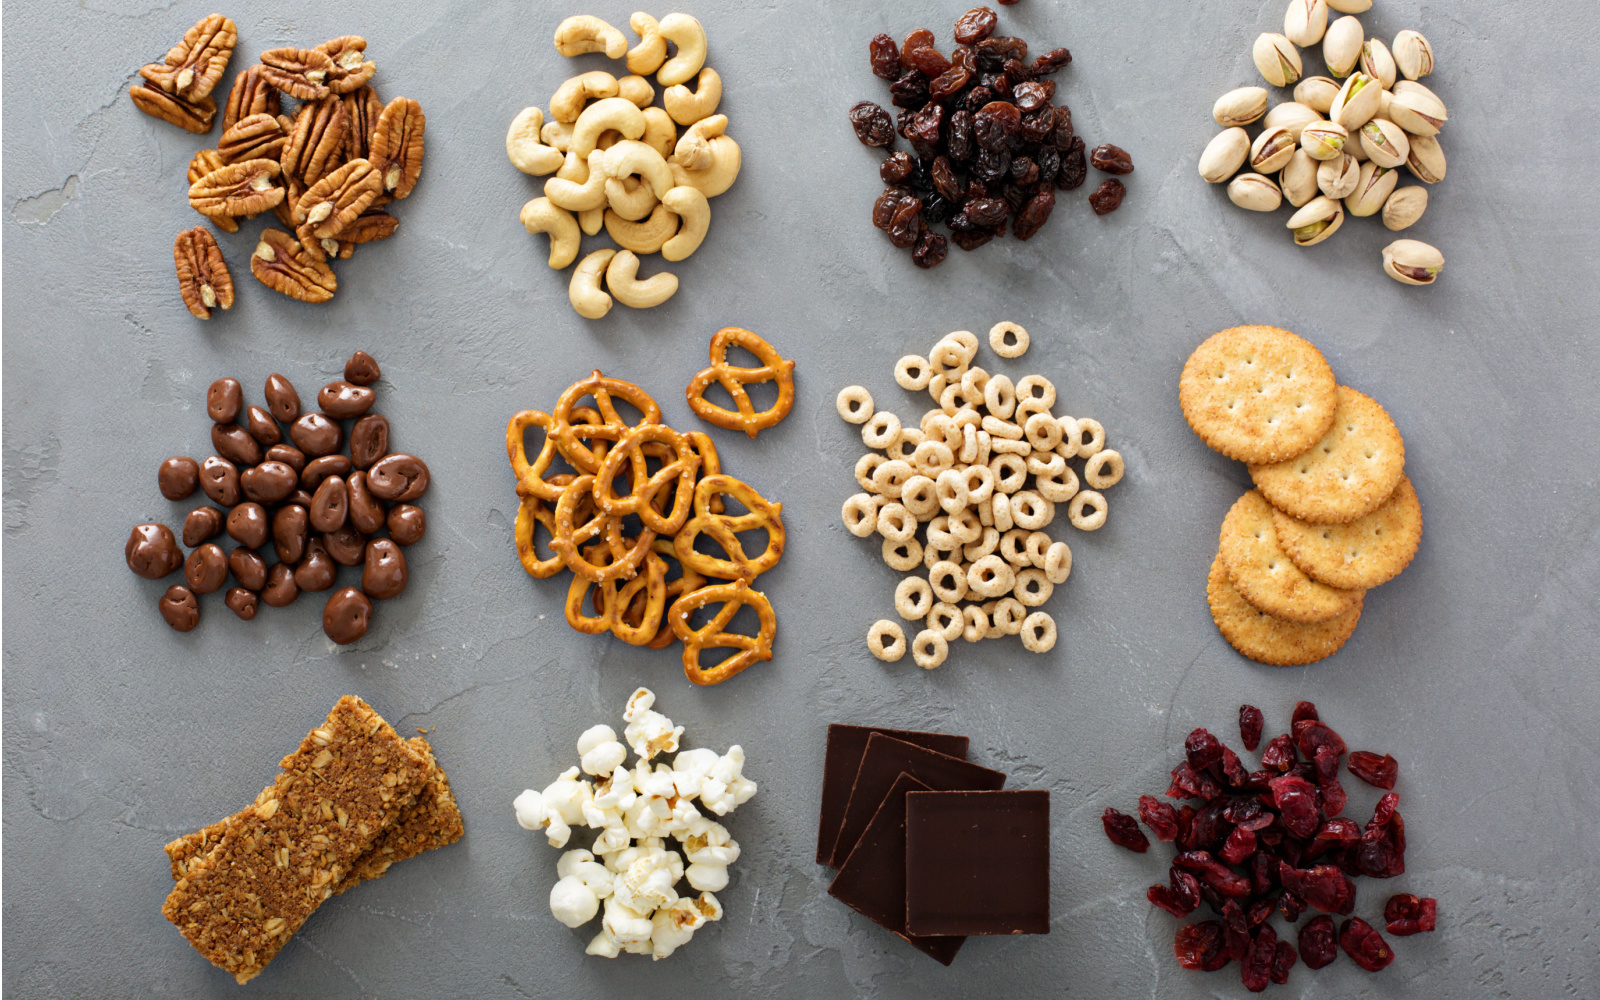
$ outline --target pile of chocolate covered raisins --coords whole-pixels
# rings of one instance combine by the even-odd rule
[[[887,187],[874,206],[873,224],[888,234],[895,247],[912,250],[914,263],[926,269],[939,265],[948,254],[948,239],[930,227],[943,222],[956,246],[968,252],[1006,234],[1008,220],[1015,238],[1028,241],[1045,225],[1056,205],[1056,190],[1075,190],[1085,182],[1089,165],[1108,174],[1125,175],[1133,171],[1131,156],[1117,146],[1103,145],[1086,155],[1086,143],[1074,133],[1069,107],[1053,104],[1058,85],[1051,77],[1072,61],[1067,48],[1051,49],[1028,62],[1028,44],[1020,38],[996,36],[997,14],[985,6],[963,14],[954,25],[955,46],[949,58],[937,50],[933,32],[919,27],[899,45],[887,34],[879,34],[869,43],[873,74],[888,81],[898,117],[871,101],[858,102],[849,112],[858,139],[865,145],[890,151],[879,172]],[[1122,182],[1111,176],[1088,197],[1095,214],[1104,215],[1119,207],[1127,191]],[[893,150],[897,133],[911,144],[911,152]]]
[[[403,548],[422,539],[425,517],[414,503],[429,487],[429,469],[418,457],[389,451],[389,421],[371,411],[380,370],[372,356],[358,350],[345,367],[345,379],[325,384],[315,398],[320,411],[302,412],[299,394],[283,375],[271,374],[265,384],[266,407],[244,405],[242,385],[234,378],[218,379],[207,391],[214,454],[200,462],[183,455],[166,459],[158,470],[158,486],[166,499],[182,502],[199,489],[217,506],[202,505],[186,515],[181,543],[192,550],[185,558],[171,529],[163,523],[135,525],[125,546],[125,560],[137,575],[156,581],[181,568],[186,582],[169,587],[157,604],[163,619],[178,632],[191,631],[200,620],[199,596],[223,589],[231,574],[236,584],[225,592],[225,603],[241,620],[253,620],[261,604],[279,608],[295,601],[301,591],[333,590],[340,566],[361,567],[360,586],[335,589],[324,609],[323,628],[330,639],[344,645],[366,634],[375,600],[397,597],[409,581]],[[226,554],[213,539],[225,534],[238,545]],[[347,435],[340,421],[350,421],[348,456],[341,453]],[[269,566],[263,555],[269,544],[278,561]]]

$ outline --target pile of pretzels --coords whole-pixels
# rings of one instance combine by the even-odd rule
[[[719,684],[757,662],[771,660],[777,622],[769,598],[752,587],[757,577],[777,564],[786,544],[780,504],[767,501],[746,483],[722,473],[716,449],[704,432],[679,433],[662,422],[660,405],[637,385],[605,376],[597,370],[562,393],[550,414],[528,409],[510,418],[506,444],[521,503],[514,532],[521,565],[533,578],[545,579],[569,570],[573,575],[565,604],[565,617],[574,630],[593,635],[609,632],[628,644],[660,649],[681,640],[685,674],[695,685]],[[754,637],[727,631],[736,613],[746,605],[755,612],[760,625]],[[759,529],[767,533],[764,550],[748,555],[737,534]],[[707,668],[699,660],[706,648],[732,650],[721,662]],[[544,432],[537,456],[529,460],[526,439],[530,427]],[[632,425],[617,413],[618,401],[633,407],[642,416]],[[715,613],[696,626],[697,612],[719,605]],[[744,507],[745,514],[729,513],[727,500]],[[537,535],[541,526],[549,538],[542,551]],[[695,548],[701,538],[718,554]],[[558,472],[558,459],[571,469]]]

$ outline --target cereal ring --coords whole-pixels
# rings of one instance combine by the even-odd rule
[[[977,541],[981,536],[983,526],[970,508],[949,516],[949,533],[964,545]]]
[[[1105,524],[1108,512],[1108,505],[1102,494],[1092,490],[1083,490],[1075,495],[1070,502],[1068,510],[1069,519],[1074,526],[1085,531],[1097,530]],[[1096,508],[1092,514],[1085,516],[1083,510],[1087,505],[1092,505]]]
[[[1021,637],[1024,648],[1036,653],[1048,652],[1056,644],[1057,632],[1053,619],[1048,613],[1036,611],[1026,617],[1022,623]]]
[[[949,530],[949,518],[945,516],[936,516],[928,522],[927,529],[928,544],[941,549],[950,550],[959,549],[964,543],[957,539]]]
[[[946,414],[955,415],[961,408],[961,403],[963,402],[961,385],[957,382],[946,386],[938,401],[941,408]]]
[[[1023,619],[1027,613],[1024,603],[1013,597],[1005,597],[996,602],[994,609],[990,613],[992,630],[1002,635],[1015,635],[1021,632]]]
[[[978,432],[972,424],[961,425],[962,442],[956,452],[957,459],[964,463],[972,463],[976,461],[979,449]]]
[[[979,540],[964,547],[963,554],[968,560],[976,560],[994,552],[998,545],[1001,537],[999,530],[992,526],[985,526]]]
[[[1064,459],[1069,460],[1078,456],[1077,448],[1080,437],[1078,420],[1070,416],[1061,416],[1056,418],[1062,429],[1062,440],[1055,452]]]
[[[1030,541],[1033,536],[1029,531],[1019,528],[1015,528],[1002,535],[998,549],[999,554],[1009,563],[1019,568],[1033,565],[1029,551]],[[1041,531],[1032,534],[1043,534]]]
[[[1072,554],[1069,546],[1064,542],[1053,542],[1045,553],[1042,567],[1048,580],[1053,584],[1059,585],[1066,582],[1070,574],[1072,566]]]
[[[1026,461],[1019,456],[1010,454],[1001,454],[987,464],[993,475],[996,494],[1015,494],[1025,485],[1028,473]]]
[[[878,512],[877,532],[888,541],[897,543],[906,541],[914,538],[918,522],[906,507],[896,501],[885,504]]]
[[[949,514],[954,514],[966,509],[970,504],[970,497],[966,477],[963,472],[952,469],[939,474],[935,484],[937,504]]]
[[[1032,455],[1034,450],[1031,444],[1024,440],[1013,440],[1001,438],[993,438],[990,443],[993,454],[998,455],[1002,454],[1011,455],[1024,459]]]
[[[994,472],[987,464],[969,466],[959,472],[963,479],[969,503],[980,504],[986,501],[992,496],[994,489]]]
[[[1010,499],[1012,518],[1017,527],[1031,531],[1042,529],[1051,523],[1055,515],[1055,504],[1030,489],[1016,492]]]
[[[949,445],[954,425],[953,418],[946,414],[941,409],[935,408],[925,412],[920,421],[919,426],[929,440],[940,440]],[[959,436],[959,431],[953,432]]]
[[[906,651],[906,641],[901,627],[893,621],[882,619],[872,625],[867,635],[867,645],[870,652],[878,659],[885,662],[896,662],[902,658]]]
[[[981,427],[982,415],[973,407],[964,407],[951,417],[956,426],[972,425],[976,428]]]
[[[900,499],[904,486],[915,474],[908,462],[896,459],[884,461],[875,468],[872,475],[872,480],[875,491],[893,499]]]
[[[1091,457],[1099,453],[1105,446],[1106,436],[1104,428],[1098,421],[1091,418],[1084,418],[1076,421],[1078,434],[1074,442],[1077,456],[1087,458]],[[1084,432],[1089,434],[1089,441],[1085,442],[1081,439]]]
[[[935,490],[935,484],[932,479],[921,475],[913,475],[902,487],[900,502],[918,521],[925,521],[934,516],[940,509],[940,502]]]
[[[887,458],[878,452],[870,452],[863,455],[858,461],[855,468],[855,475],[859,485],[865,490],[876,493],[878,490],[873,480],[873,476],[877,468],[886,462]]]
[[[1028,401],[1041,405],[1046,409],[1054,406],[1057,397],[1056,390],[1052,382],[1043,376],[1035,374],[1024,377],[1016,383],[1016,392],[1019,402]]]
[[[687,403],[695,414],[715,426],[730,430],[742,430],[753,440],[759,431],[775,425],[786,417],[792,408],[794,399],[793,361],[782,358],[770,344],[752,331],[736,327],[726,327],[716,332],[710,342],[709,358],[712,366],[697,374],[686,388]],[[750,400],[744,385],[776,381],[779,390],[777,400],[771,408],[758,412]],[[761,362],[760,367],[748,368],[731,365],[727,362],[728,346],[736,346],[749,352]],[[705,399],[704,392],[713,383],[720,384],[734,400],[737,410],[728,410]]]
[[[1010,378],[1004,375],[997,374],[991,377],[985,387],[985,405],[990,415],[1000,419],[1006,419],[1012,416],[1017,402],[1014,384]]]
[[[1046,499],[1056,503],[1067,502],[1079,492],[1080,486],[1077,474],[1070,465],[1064,465],[1059,475],[1045,475],[1035,474],[1035,489]],[[1060,459],[1059,453],[1055,456]]]
[[[842,516],[844,524],[849,532],[856,537],[861,538],[869,537],[877,531],[878,500],[868,493],[858,493],[847,499],[843,505]]]
[[[909,462],[916,447],[926,439],[924,433],[918,428],[903,427],[894,441],[884,451],[890,458]]]
[[[917,568],[923,557],[922,545],[913,537],[899,542],[885,539],[881,551],[885,563],[898,572],[908,572]]]
[[[1024,328],[1014,322],[1004,321],[993,326],[989,332],[989,342],[992,350],[998,355],[1005,358],[1016,358],[1021,356],[1029,349],[1029,336]],[[1012,340],[1007,340],[1008,334]]]
[[[940,562],[948,561],[955,562],[959,560],[961,553],[960,545],[956,545],[946,548],[942,548],[931,542],[924,547],[923,567],[929,570]]]
[[[1053,592],[1054,585],[1042,569],[1030,568],[1019,571],[1012,595],[1026,607],[1037,607],[1046,602]]]
[[[877,411],[862,426],[862,440],[867,447],[877,449],[887,449],[899,436],[901,429],[901,422],[894,413],[886,411]]]
[[[912,644],[913,658],[917,665],[930,670],[938,667],[946,660],[948,653],[948,646],[943,634],[930,629],[926,629],[918,633]]]
[[[940,602],[954,605],[964,599],[969,591],[965,572],[959,563],[952,561],[942,561],[935,564],[929,569],[928,580],[932,592]]]
[[[1012,420],[1020,424],[1024,424],[1028,418],[1035,414],[1041,413],[1050,414],[1051,405],[1045,403],[1039,399],[1022,397],[1019,389],[1018,404],[1012,416]]]
[[[1010,496],[1004,493],[997,492],[990,498],[991,514],[994,526],[1002,532],[1012,530],[1015,526],[1011,509]]]
[[[1015,572],[1012,567],[997,555],[988,555],[972,563],[967,570],[968,592],[987,598],[996,598],[1011,591],[1015,584]]]
[[[985,527],[991,527],[994,525],[993,514],[993,503],[992,497],[980,503],[976,507],[980,523]]]
[[[1122,456],[1116,450],[1106,449],[1095,453],[1086,462],[1084,470],[1084,478],[1091,487],[1100,490],[1116,485],[1123,477],[1125,466]]]
[[[962,635],[963,639],[968,642],[977,642],[986,638],[990,627],[988,617],[982,607],[977,605],[967,605],[963,610],[965,620]]]
[[[965,621],[964,615],[959,607],[949,603],[939,602],[933,605],[926,619],[926,624],[929,629],[939,633],[949,642],[961,637]]]
[[[1053,451],[1034,451],[1025,460],[1028,472],[1036,477],[1050,478],[1062,476],[1067,467],[1065,458]]]
[[[990,377],[988,372],[980,367],[973,367],[963,374],[961,381],[961,398],[968,404],[974,407],[985,404],[985,388]]]
[[[895,366],[894,375],[897,384],[904,389],[917,392],[926,388],[934,374],[928,359],[917,355],[908,355],[901,358]]]
[[[992,437],[1014,440],[1022,440],[1025,435],[1025,429],[1016,423],[993,416],[982,417],[982,429],[990,433]]]
[[[955,464],[955,456],[951,448],[941,440],[929,438],[917,446],[910,459],[914,469],[920,474],[936,480],[942,473],[953,468]]]
[[[935,345],[929,356],[930,364],[935,375],[946,375],[946,385],[952,380],[950,373],[959,369],[964,372],[970,360],[966,355],[959,344],[942,340]],[[959,381],[959,375],[955,375],[954,380]]]
[[[969,331],[963,330],[957,330],[945,335],[941,340],[955,343],[961,347],[964,357],[969,361],[976,356],[980,343],[977,337]]]
[[[947,375],[936,370],[934,375],[930,378],[927,391],[936,404],[942,396],[948,382]]]
[[[862,386],[850,386],[840,390],[836,399],[836,408],[840,417],[849,423],[856,424],[863,424],[874,415],[874,405],[872,395]]]
[[[1060,445],[1062,429],[1058,421],[1047,412],[1038,412],[1028,417],[1024,430],[1028,441],[1037,451],[1052,451]]]
[[[898,614],[905,620],[916,620],[926,617],[933,604],[933,591],[928,581],[919,576],[906,576],[897,586],[895,592],[895,607]]]

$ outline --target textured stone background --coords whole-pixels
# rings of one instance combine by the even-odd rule
[[[930,24],[946,42],[960,4],[701,4],[745,168],[667,307],[584,323],[515,213],[540,187],[505,162],[505,125],[575,70],[549,44],[559,17],[588,9],[622,26],[633,7],[396,3],[340,10],[302,0],[232,7],[242,41],[227,80],[263,49],[357,31],[369,37],[382,95],[417,97],[429,116],[426,170],[395,237],[340,265],[336,301],[310,308],[266,291],[244,272],[259,221],[221,242],[240,287],[233,312],[204,325],[187,315],[174,288],[171,237],[197,220],[184,203],[184,166],[200,141],[134,110],[125,94],[138,64],[159,57],[210,4],[93,0],[81,4],[9,3],[5,31],[4,715],[4,992],[15,997],[239,995],[158,914],[169,883],[162,843],[243,806],[341,693],[360,693],[399,727],[427,727],[466,812],[467,837],[325,906],[249,991],[258,996],[1134,996],[1242,996],[1236,968],[1211,978],[1181,972],[1170,955],[1174,920],[1143,902],[1163,863],[1109,846],[1098,813],[1160,789],[1182,735],[1203,724],[1232,739],[1240,701],[1264,707],[1271,735],[1305,697],[1353,744],[1398,756],[1411,871],[1390,883],[1360,882],[1357,913],[1374,922],[1392,891],[1437,895],[1441,931],[1403,941],[1387,973],[1296,967],[1289,990],[1304,997],[1593,997],[1600,993],[1599,689],[1600,517],[1592,133],[1571,116],[1599,82],[1580,4],[1498,5],[1379,0],[1368,30],[1422,29],[1436,46],[1452,170],[1414,234],[1443,248],[1450,268],[1437,288],[1406,289],[1381,275],[1382,226],[1355,220],[1326,245],[1297,251],[1277,217],[1246,215],[1194,176],[1216,95],[1255,79],[1248,44],[1280,23],[1280,2],[1026,2],[1002,11],[1003,30],[1074,50],[1063,93],[1088,141],[1122,143],[1139,164],[1122,211],[1096,219],[1078,191],[1031,244],[1005,242],[922,273],[867,225],[879,157],[856,144],[842,113],[858,98],[886,99],[865,63],[867,36]],[[561,620],[562,587],[528,580],[513,555],[514,495],[501,444],[505,420],[596,367],[645,384],[680,428],[696,426],[680,395],[717,327],[756,328],[799,361],[799,401],[788,421],[753,442],[717,432],[726,467],[785,504],[789,555],[763,582],[782,621],[776,660],[709,691],[687,685],[672,656],[574,634]],[[832,412],[837,388],[858,381],[905,416],[927,408],[893,386],[891,364],[954,327],[981,330],[1006,317],[1031,329],[1033,351],[998,370],[1048,373],[1071,413],[1100,418],[1130,465],[1102,532],[1071,535],[1077,569],[1051,605],[1064,641],[1042,658],[1009,641],[958,647],[937,673],[871,660],[861,637],[890,608],[894,574],[837,523],[860,441]],[[315,596],[240,624],[211,596],[200,629],[180,637],[154,613],[162,587],[126,571],[121,546],[132,523],[183,518],[155,489],[155,465],[170,453],[209,454],[203,394],[212,378],[237,375],[257,401],[266,374],[281,370],[309,397],[360,346],[383,363],[380,408],[436,473],[411,586],[354,649],[326,643]],[[1383,402],[1403,429],[1428,532],[1408,573],[1370,596],[1361,627],[1340,655],[1310,669],[1272,670],[1240,659],[1216,634],[1203,595],[1219,522],[1248,479],[1189,433],[1175,403],[1180,365],[1203,336],[1239,322],[1281,323],[1318,343],[1341,378]],[[970,733],[974,758],[1054,794],[1053,930],[1049,937],[970,941],[951,970],[939,967],[830,899],[812,856],[824,728],[836,720]],[[557,852],[514,826],[511,797],[575,762],[572,741],[643,682],[699,746],[744,745],[761,794],[728,824],[746,851],[723,898],[728,915],[668,962],[590,960],[545,906]],[[1376,795],[1353,780],[1351,813],[1364,821]],[[1536,39],[1566,39],[1551,77]]]

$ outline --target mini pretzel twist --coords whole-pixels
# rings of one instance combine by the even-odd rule
[[[770,344],[751,330],[727,326],[712,337],[709,351],[711,366],[695,376],[686,389],[687,402],[696,415],[714,425],[729,430],[742,430],[751,438],[756,438],[758,431],[775,425],[787,416],[794,403],[793,361],[782,358]],[[757,413],[743,386],[776,380],[779,388],[779,398],[771,408]],[[746,368],[728,364],[726,357],[729,346],[743,347],[763,362],[759,368]],[[705,398],[704,393],[713,382],[721,384],[732,397],[737,407],[737,413],[716,405]]]
[[[730,583],[703,587],[680,598],[674,603],[669,620],[673,632],[684,644],[683,661],[686,677],[696,685],[710,685],[724,681],[757,662],[771,660],[777,622],[772,607],[765,595],[750,588],[746,580],[740,579]],[[750,606],[757,612],[759,623],[758,635],[750,636],[724,631],[742,606]],[[738,650],[711,668],[703,667],[699,661],[701,651],[707,647]],[[722,601],[722,607],[708,622],[697,629],[690,626],[690,616],[702,607]]]
[[[548,578],[566,568],[565,558],[558,552],[549,557],[541,557],[538,552],[536,537],[537,528],[542,525],[553,541],[556,533],[554,511],[552,504],[537,496],[529,495],[522,498],[515,526],[515,537],[519,558],[525,571],[538,580]],[[568,486],[576,478],[570,475],[552,476],[548,484],[561,488]]]
[[[749,581],[776,565],[784,550],[785,532],[781,519],[782,504],[768,502],[745,483],[726,474],[703,478],[695,489],[693,515],[675,536],[674,547],[678,559],[685,567],[712,578]],[[760,528],[768,534],[766,548],[754,558],[747,556],[736,534]],[[729,496],[747,508],[748,513],[741,515],[717,514],[710,510],[711,503],[720,495]],[[695,551],[694,543],[701,534],[709,535],[727,554],[729,558],[719,558]]]
[[[598,472],[605,457],[583,443],[583,438],[595,438],[615,443],[627,432],[628,426],[617,413],[612,397],[616,396],[631,404],[643,414],[641,424],[660,424],[662,412],[654,399],[636,385],[620,380],[606,378],[597,368],[589,377],[574,384],[563,393],[551,414],[551,425],[547,433],[566,460],[582,473],[591,475]],[[600,427],[580,432],[572,422],[580,410],[577,403],[586,396],[593,396],[600,419]]]
[[[554,514],[555,530],[551,548],[562,556],[568,568],[581,578],[599,583],[619,579],[632,579],[657,533],[647,527],[631,540],[623,536],[621,518],[599,512],[579,523],[578,518],[584,503],[592,503],[594,476],[586,475],[577,478],[562,494]],[[608,548],[611,561],[604,563],[594,562],[586,554],[592,550],[584,544],[601,537]]]
[[[684,436],[662,424],[641,424],[628,431],[609,452],[594,478],[593,491],[596,505],[607,514],[620,517],[637,513],[646,528],[661,534],[672,534],[680,529],[689,516],[696,474],[702,459]],[[646,442],[663,445],[672,458],[653,474],[648,472]],[[676,484],[669,516],[659,513],[654,505],[657,495],[675,480]],[[630,465],[629,480],[631,488],[627,496],[615,496],[614,483],[625,462]]]

